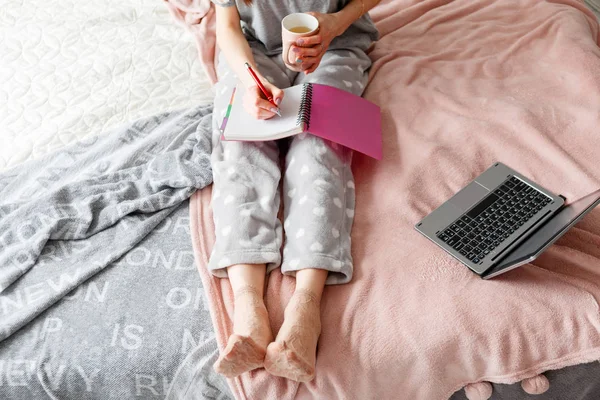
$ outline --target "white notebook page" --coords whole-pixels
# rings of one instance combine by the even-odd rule
[[[281,117],[275,116],[268,120],[259,120],[247,113],[243,105],[243,99],[245,92],[245,88],[240,83],[236,91],[232,108],[224,133],[225,138],[229,140],[273,140],[288,136],[302,132],[302,128],[297,125],[298,116],[303,90],[303,85],[298,85],[284,89],[284,97],[280,106]],[[227,104],[231,96],[231,92],[227,92],[223,95],[228,97]]]

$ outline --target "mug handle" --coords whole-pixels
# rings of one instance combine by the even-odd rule
[[[290,57],[291,45],[295,42],[291,41],[286,41],[283,45],[282,58],[284,62],[285,65],[290,69],[297,72],[302,72],[301,68],[299,68],[295,62],[291,62],[292,57]]]

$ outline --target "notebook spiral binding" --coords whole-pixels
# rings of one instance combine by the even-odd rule
[[[296,123],[298,126],[302,123],[306,123],[306,129],[308,129],[310,124],[310,120],[311,108],[312,102],[313,88],[311,83],[304,84],[298,116]]]

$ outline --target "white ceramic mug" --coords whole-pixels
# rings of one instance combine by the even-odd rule
[[[319,28],[319,22],[314,16],[304,13],[294,13],[286,16],[282,21],[282,44],[283,48],[282,55],[284,62],[292,69],[296,71],[301,71],[300,65],[295,63],[296,57],[289,54],[291,45],[295,43],[298,38],[312,36],[318,32]]]

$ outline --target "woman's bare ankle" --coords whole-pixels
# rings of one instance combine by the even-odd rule
[[[234,292],[234,302],[242,302],[254,304],[258,305],[262,303],[264,304],[263,296],[263,292],[256,287],[252,285],[246,285],[241,287]]]

